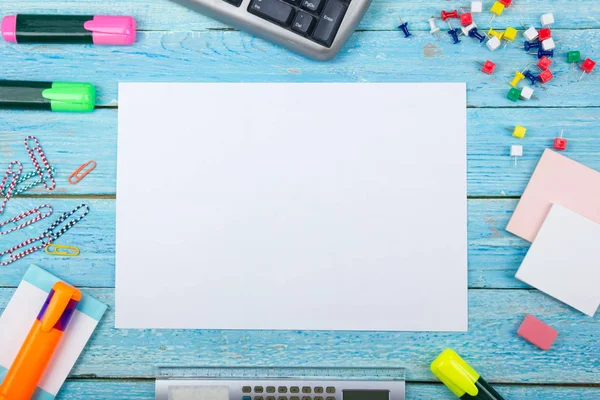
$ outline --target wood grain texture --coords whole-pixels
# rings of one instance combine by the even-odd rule
[[[133,400],[154,398],[154,382],[148,380],[142,381],[94,380],[68,380],[58,396],[63,400],[76,400],[109,399],[113,397],[115,393],[127,394],[125,398]],[[493,387],[509,400],[567,400],[600,398],[600,388],[570,387],[509,386],[499,384]],[[408,383],[407,388],[407,398],[414,400],[457,400],[446,388],[438,384]]]
[[[154,377],[156,365],[273,366],[394,366],[407,368],[407,381],[436,381],[429,370],[429,363],[445,348],[451,347],[461,354],[491,382],[513,383],[600,384],[597,334],[600,328],[600,319],[595,319],[573,311],[566,306],[536,291],[520,290],[470,290],[469,333],[391,332],[287,331],[158,330],[114,330],[114,289],[84,289],[87,293],[108,304],[109,308],[72,372],[73,377],[100,377],[147,378]],[[532,313],[559,331],[559,337],[550,351],[544,352],[518,337],[515,332],[527,313]],[[4,307],[15,289],[2,288],[0,292],[0,308]],[[247,295],[241,292],[240,301]]]
[[[54,215],[47,219],[22,230],[6,236],[0,236],[0,249],[4,250],[42,232],[62,213],[73,209],[82,202],[88,204],[91,210],[90,214],[74,228],[62,237],[57,243],[78,246],[82,252],[78,257],[63,257],[49,256],[42,250],[1,269],[0,286],[16,287],[30,264],[37,264],[77,286],[92,287],[115,287],[115,200],[108,200],[28,198],[11,200],[2,221],[12,216],[47,202],[55,208]],[[529,246],[526,242],[504,230],[516,204],[516,200],[470,200],[468,204],[469,210],[469,287],[474,288],[523,288],[528,287],[513,277]]]
[[[468,122],[468,195],[473,196],[517,196],[521,195],[544,149],[549,148],[562,129],[569,141],[567,150],[564,154],[596,170],[600,170],[600,143],[598,139],[600,130],[599,108],[519,109],[501,109],[471,109],[467,110]],[[16,159],[24,162],[26,172],[33,169],[24,148],[23,140],[26,135],[35,134],[44,148],[50,161],[57,169],[57,194],[115,194],[116,183],[117,111],[102,109],[90,114],[70,114],[16,111],[0,111],[0,165]],[[67,177],[83,163],[93,159],[99,166],[78,185],[67,184]],[[525,157],[520,158],[516,168],[509,154],[511,144],[523,144]],[[524,125],[529,129],[525,140],[514,139],[508,129],[516,125]],[[390,127],[406,134],[417,134],[412,132],[403,132],[400,120],[397,127]],[[44,188],[38,188],[30,193],[45,194]],[[166,165],[175,160],[161,160]],[[406,149],[398,149],[400,154]],[[199,131],[202,126],[199,118]]]
[[[537,62],[537,57],[528,55],[515,44],[491,54],[485,46],[467,37],[457,45],[451,44],[448,34],[443,33],[439,42],[427,32],[419,32],[407,40],[397,31],[356,32],[339,57],[327,64],[312,61],[240,32],[232,31],[174,32],[140,32],[135,46],[122,47],[29,45],[12,45],[0,41],[0,52],[3,56],[3,78],[9,79],[68,81],[84,81],[96,84],[98,91],[98,105],[117,105],[117,82],[123,81],[284,82],[421,82],[468,82],[468,105],[472,107],[583,107],[598,106],[597,94],[600,90],[600,75],[597,71],[578,83],[579,73],[566,63],[566,50],[579,48],[584,56],[599,59],[600,30],[557,30],[554,36],[558,43],[552,71],[556,77],[535,92],[539,100],[512,102],[506,98],[515,70],[521,71],[529,64]],[[489,58],[498,64],[497,71],[491,76],[482,73],[475,61],[482,62]],[[236,108],[233,99],[230,107]]]

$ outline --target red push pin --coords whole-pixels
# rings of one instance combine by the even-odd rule
[[[542,83],[546,83],[551,80],[553,79],[553,75],[549,69],[547,69],[543,71],[538,75],[538,80],[542,82]]]
[[[467,26],[473,23],[472,13],[464,13],[460,15],[460,22],[462,26]]]
[[[543,28],[538,31],[538,39],[540,43],[543,42],[543,41],[551,38],[551,32],[550,28]]]
[[[548,70],[551,64],[552,64],[552,60],[545,56],[544,56],[538,61],[537,65],[540,70],[544,71]]]
[[[478,61],[476,61],[476,63],[482,66],[481,71],[489,75],[492,75],[497,65],[489,60],[486,60],[485,64]]]
[[[441,13],[441,18],[444,22],[445,21],[449,18],[459,18],[458,11],[456,10],[449,12],[442,10]]]
[[[564,151],[566,149],[567,145],[567,140],[563,138],[563,131],[565,130],[561,130],[561,132],[560,137],[556,138],[555,138],[553,146],[553,148],[560,151]]]
[[[580,81],[586,73],[589,74],[593,71],[597,63],[589,58],[586,58],[581,65],[580,69],[584,71],[579,79]]]
[[[506,7],[510,7],[510,6],[512,2],[512,0],[500,0],[498,1]]]

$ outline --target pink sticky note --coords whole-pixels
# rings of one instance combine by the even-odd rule
[[[531,315],[527,315],[517,332],[517,334],[543,350],[549,350],[558,335],[558,331]]]
[[[510,232],[526,240],[533,242],[553,203],[563,206],[590,220],[600,223],[600,173],[551,150],[547,149],[543,154],[517,207],[506,229]]]

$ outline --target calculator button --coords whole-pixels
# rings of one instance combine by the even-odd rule
[[[292,24],[292,30],[302,35],[306,36],[310,35],[314,25],[316,18],[307,13],[302,11],[298,11],[294,20]]]
[[[269,393],[275,393],[276,389],[276,388],[272,386],[268,386],[266,389],[266,392]]]
[[[300,388],[295,386],[293,386],[290,388],[290,392],[293,393],[298,393],[300,392]]]
[[[263,400],[263,397],[261,396],[256,396],[255,395],[254,400]]]
[[[314,40],[328,47],[330,47],[333,42],[345,14],[347,6],[341,0],[329,0],[326,5],[322,14],[321,18],[317,24],[312,36]]]
[[[279,395],[278,400],[288,400],[288,397],[286,396],[280,396]]]
[[[313,400],[324,400],[322,396],[317,396],[313,398],[315,399]]]
[[[278,393],[286,393],[288,392],[288,388],[283,386],[279,386],[281,387],[278,387]]]
[[[302,400],[312,400],[310,396],[304,396],[303,395]]]
[[[278,0],[252,0],[249,7],[249,12],[280,25],[286,26],[290,25],[294,15],[294,9],[290,5]]]
[[[315,393],[320,394],[324,392],[324,391],[323,387],[315,387],[314,390]]]
[[[242,393],[251,393],[252,389],[250,386],[246,386],[242,387]]]
[[[312,392],[312,391],[311,387],[304,386],[306,387],[302,387],[302,393],[306,393],[307,394]]]
[[[251,396],[244,396],[243,395],[242,400],[252,400]]]
[[[336,388],[334,387],[327,387],[326,389],[326,393],[332,394],[336,393]]]
[[[264,388],[261,386],[255,386],[254,388],[254,392],[257,393],[262,393],[264,392]]]
[[[299,396],[292,396],[291,395],[290,400],[300,400]]]
[[[304,10],[305,9],[314,13],[318,13],[323,4],[325,0],[301,0],[301,6]]]
[[[327,400],[336,400],[336,398],[332,396],[330,396],[325,399]]]
[[[273,396],[268,396],[267,395],[266,400],[275,400],[275,397]]]

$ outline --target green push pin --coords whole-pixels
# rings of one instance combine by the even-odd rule
[[[570,63],[577,63],[581,61],[581,56],[580,51],[569,51],[567,54],[567,62]]]
[[[521,92],[522,91],[516,88],[511,88],[508,93],[507,98],[512,101],[515,102],[516,102],[519,100]]]

